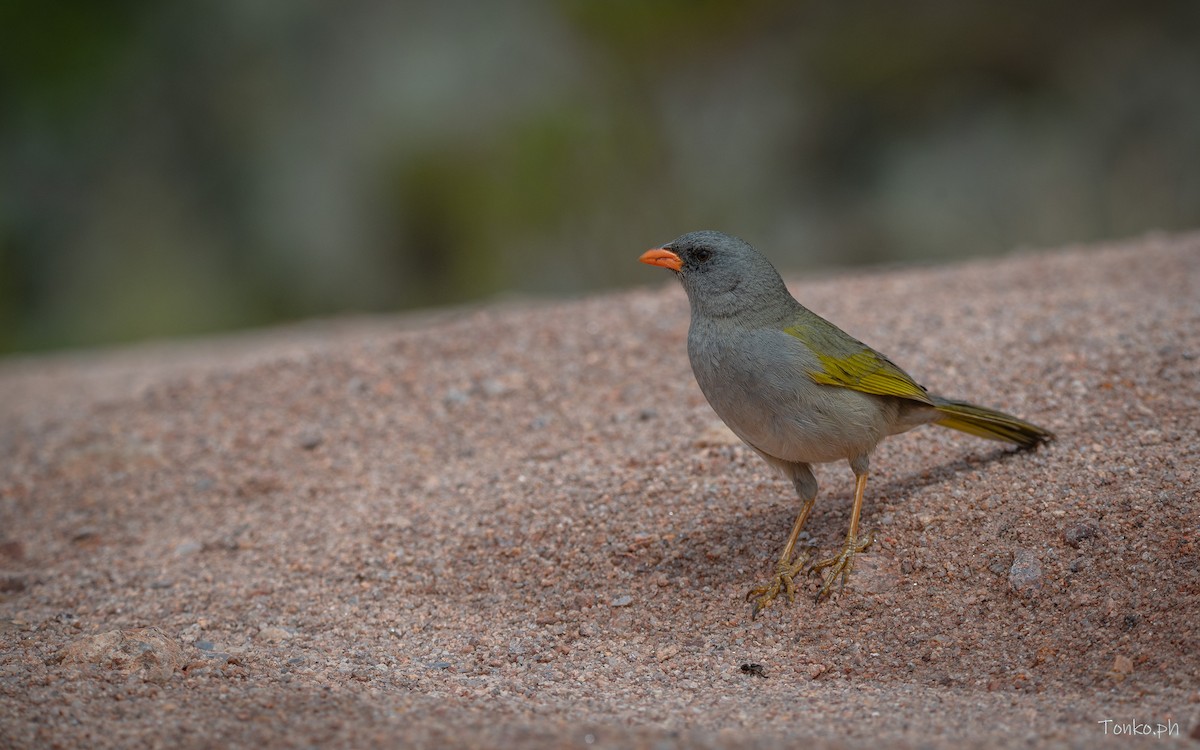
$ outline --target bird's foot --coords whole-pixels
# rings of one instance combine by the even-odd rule
[[[776,599],[780,593],[784,593],[789,603],[795,602],[795,588],[793,580],[806,567],[809,557],[809,552],[805,551],[794,561],[779,560],[774,575],[768,584],[750,590],[745,597],[746,601],[755,599],[752,611],[752,620]]]
[[[815,571],[829,568],[830,570],[815,600],[819,601],[829,594],[835,582],[840,576],[843,588],[853,567],[853,560],[855,555],[864,551],[874,542],[874,530],[861,536],[847,540],[841,552],[837,556],[814,563],[811,570]]]

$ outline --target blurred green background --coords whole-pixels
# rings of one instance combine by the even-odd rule
[[[0,353],[216,331],[341,312],[394,310],[516,294],[566,294],[635,283],[665,283],[635,261],[640,251],[692,229],[717,228],[748,238],[788,270],[910,260],[937,260],[1200,226],[1200,1],[843,2],[590,0],[331,2],[315,0],[6,0],[0,6]]]

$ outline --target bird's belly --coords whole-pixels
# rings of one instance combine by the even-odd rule
[[[790,462],[821,463],[852,458],[871,452],[884,434],[874,415],[870,397],[850,390],[819,386],[823,390],[835,391],[824,398],[792,397],[778,400],[757,398],[751,393],[746,393],[748,408],[733,410],[725,408],[717,410],[718,414],[740,438],[764,453]]]
[[[818,384],[807,374],[804,361],[793,356],[770,356],[775,349],[758,345],[734,349],[692,351],[693,369],[699,386],[714,410],[737,436],[764,454],[790,462],[820,463],[854,458],[869,453],[887,433],[889,411],[896,408],[892,400],[848,389]]]

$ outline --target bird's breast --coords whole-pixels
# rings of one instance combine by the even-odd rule
[[[817,358],[802,342],[778,329],[723,329],[718,324],[694,321],[689,333],[688,350],[695,378],[710,405],[736,435],[763,453],[791,462],[816,463],[847,459],[870,452],[884,435],[896,408],[894,401],[848,389],[818,384],[808,375],[820,367]]]

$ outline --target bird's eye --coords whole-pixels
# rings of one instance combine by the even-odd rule
[[[698,248],[692,253],[692,257],[698,262],[702,263],[708,261],[712,254],[710,250],[703,248]]]

